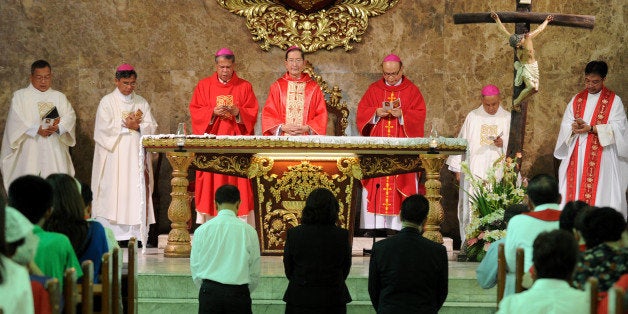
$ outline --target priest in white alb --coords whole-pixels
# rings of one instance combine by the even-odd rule
[[[620,97],[603,85],[608,71],[608,65],[603,61],[590,61],[585,68],[585,89],[572,98],[565,111],[554,152],[554,156],[562,161],[559,170],[559,186],[563,199],[563,204],[573,200],[582,200],[592,206],[605,207],[611,207],[620,212],[626,219],[627,211],[626,192],[628,185],[628,124],[625,109]]]
[[[458,208],[458,213],[461,241],[466,241],[466,229],[470,222],[471,216],[469,198],[465,191],[470,191],[470,184],[465,178],[461,165],[463,158],[468,163],[471,173],[478,178],[485,179],[488,170],[496,160],[505,154],[505,150],[508,144],[511,117],[511,113],[500,107],[501,97],[498,87],[494,85],[486,85],[481,92],[481,99],[482,105],[470,112],[467,116],[458,136],[467,140],[468,144],[466,155],[453,155],[447,158],[448,169],[456,173],[456,177],[460,183],[460,188]]]
[[[122,64],[117,69],[115,76],[115,90],[102,98],[97,109],[94,134],[95,146],[92,173],[92,188],[94,195],[92,206],[92,216],[105,226],[113,229],[117,241],[126,241],[132,237],[141,238],[140,230],[155,222],[152,202],[153,176],[150,156],[143,154],[140,140],[142,135],[155,134],[157,125],[148,102],[142,97],[134,93],[137,78],[137,74],[130,64]]]
[[[0,157],[4,187],[8,190],[10,183],[18,177],[29,174],[44,177],[54,173],[65,173],[73,176],[75,172],[68,148],[76,144],[75,129],[76,115],[71,105],[64,94],[58,91],[51,89],[52,73],[50,64],[44,60],[37,60],[31,66],[30,85],[14,93],[5,126]]]

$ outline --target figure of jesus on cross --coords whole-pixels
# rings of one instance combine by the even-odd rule
[[[514,109],[519,111],[521,101],[531,94],[538,92],[539,86],[539,75],[538,64],[535,58],[535,53],[532,39],[542,32],[549,22],[553,21],[553,15],[548,15],[542,24],[539,25],[534,31],[523,34],[511,34],[502,23],[497,13],[491,12],[491,16],[499,26],[501,31],[509,37],[509,43],[516,51],[516,60],[514,64],[516,72],[514,85],[519,86],[525,82],[525,87],[513,102]]]

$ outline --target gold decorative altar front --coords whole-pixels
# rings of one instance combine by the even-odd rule
[[[439,230],[443,217],[440,192],[439,172],[447,154],[462,154],[467,149],[465,140],[439,138],[438,154],[428,154],[429,140],[424,138],[406,139],[319,136],[297,137],[223,136],[189,136],[185,138],[184,152],[180,150],[174,135],[144,136],[143,145],[148,151],[166,152],[173,166],[173,197],[168,216],[173,223],[165,252],[165,256],[178,257],[189,253],[189,238],[181,237],[190,210],[186,195],[176,192],[183,189],[187,182],[176,178],[187,172],[187,165],[199,170],[250,178],[256,201],[255,216],[261,251],[265,255],[282,255],[286,231],[300,223],[301,211],[308,195],[314,188],[325,187],[332,191],[340,202],[339,225],[349,230],[352,236],[356,212],[361,209],[356,208],[359,187],[357,180],[404,173],[417,172],[425,168],[427,177],[426,196],[431,203],[424,236],[442,244],[442,237]]]

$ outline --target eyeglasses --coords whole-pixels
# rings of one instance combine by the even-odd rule
[[[33,78],[37,81],[46,81],[51,79],[51,75],[42,76],[38,75]]]
[[[396,76],[400,73],[401,69],[401,68],[395,72],[383,72],[383,76],[388,77],[392,77]]]
[[[134,87],[138,84],[135,82],[122,82],[123,85],[128,86]]]
[[[595,86],[599,84],[603,81],[603,79],[599,80],[593,80],[585,79],[584,82],[585,86]]]

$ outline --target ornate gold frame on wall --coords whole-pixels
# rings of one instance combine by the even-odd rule
[[[247,18],[246,24],[252,35],[253,41],[261,41],[260,47],[267,52],[271,46],[276,46],[284,50],[293,45],[298,45],[304,52],[312,52],[322,49],[332,50],[337,47],[343,47],[346,51],[353,50],[352,41],[361,42],[362,37],[368,26],[368,17],[381,15],[394,6],[400,0],[339,0],[328,8],[310,13],[302,13],[279,3],[282,1],[262,0],[217,0],[220,6],[236,14]],[[301,0],[295,2],[313,2]]]

